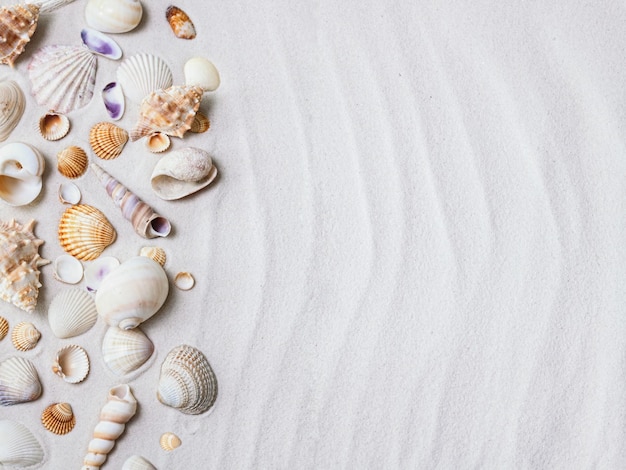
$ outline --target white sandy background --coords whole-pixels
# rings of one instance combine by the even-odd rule
[[[141,375],[129,381],[140,407],[103,468],[118,469],[130,454],[141,454],[160,469],[428,468],[613,469],[626,466],[626,262],[625,249],[626,9],[621,2],[425,2],[218,2],[178,2],[194,21],[199,35],[193,42],[175,39],[164,20],[167,0],[144,1],[145,19],[136,31],[115,36],[126,56],[149,51],[166,59],[180,85],[184,61],[197,54],[210,58],[221,72],[222,86],[201,104],[213,123],[208,133],[177,139],[173,147],[198,146],[211,151],[221,175],[209,189],[181,201],[163,202],[151,190],[148,177],[159,157],[149,153],[142,142],[129,143],[120,158],[100,164],[173,222],[173,235],[149,242],[137,236],[90,173],[78,180],[84,201],[103,210],[118,232],[118,240],[103,253],[125,260],[150,243],[166,249],[168,276],[185,269],[196,275],[196,288],[184,293],[171,286],[166,306],[142,327],[157,347],[155,357]],[[15,355],[31,358],[41,375],[45,393],[37,401],[0,409],[0,418],[17,419],[33,431],[46,449],[45,469],[79,468],[109,388],[121,381],[106,372],[99,346],[106,327],[101,319],[89,333],[66,341],[55,338],[46,320],[47,306],[63,286],[46,266],[38,308],[32,316],[6,304],[0,310],[12,325],[30,318],[42,332],[42,342],[30,353],[18,353],[7,338],[0,342],[0,359]],[[52,260],[63,253],[55,235],[63,207],[57,200],[56,152],[71,144],[88,148],[88,128],[107,118],[98,91],[114,77],[118,63],[99,57],[96,96],[87,108],[71,113],[72,132],[60,142],[45,142],[34,129],[44,110],[29,96],[25,116],[8,140],[29,142],[45,153],[47,168],[42,195],[27,207],[0,206],[0,219],[36,220],[44,257]],[[219,397],[211,413],[190,417],[160,404],[155,396],[160,364],[170,348],[185,343],[203,350],[219,378]],[[3,67],[0,75],[17,80],[28,95],[27,63],[36,49],[48,44],[79,44],[85,1],[81,0],[45,18],[15,70]],[[86,347],[92,360],[91,374],[79,385],[68,385],[49,370],[57,349],[72,342]],[[67,436],[52,435],[39,424],[42,408],[57,401],[69,401],[77,414],[77,427]],[[161,451],[157,440],[164,431],[177,432],[184,444],[172,453]],[[130,130],[138,113],[131,104],[120,124]]]

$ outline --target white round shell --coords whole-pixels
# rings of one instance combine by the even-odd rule
[[[56,258],[54,262],[54,271],[53,275],[58,281],[69,284],[76,284],[82,280],[84,271],[82,263],[72,256],[65,254],[67,255],[62,255]]]
[[[56,337],[64,339],[76,336],[86,332],[93,327],[97,319],[97,312],[94,301],[91,295],[83,290],[78,288],[68,288],[60,292],[55,296],[50,305],[48,311],[48,320],[51,328]]]
[[[189,290],[195,286],[195,280],[191,273],[184,271],[176,274],[174,281],[174,285],[181,290],[185,291]]]
[[[220,86],[220,78],[218,70],[212,62],[203,57],[193,57],[186,62],[184,66],[184,70],[185,84],[189,86],[200,86],[205,92],[210,91],[214,91]]]
[[[133,455],[126,460],[122,466],[122,470],[157,470],[149,461],[142,457],[138,455]]]
[[[131,330],[123,330],[116,327],[109,327],[104,337],[102,345],[102,353],[103,359],[108,368],[115,374],[119,376],[123,376],[136,370],[144,364],[151,356],[154,350],[154,346],[152,342],[138,327]]]
[[[58,194],[60,202],[66,204],[74,205],[79,203],[82,196],[80,190],[76,184],[71,182],[59,184],[59,190]]]
[[[108,33],[122,33],[130,31],[139,25],[141,20],[143,11],[141,2],[138,0],[89,0],[85,10],[85,18],[89,26],[101,32]]]

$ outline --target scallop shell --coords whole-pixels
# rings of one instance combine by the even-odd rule
[[[0,469],[4,466],[15,468],[28,467],[40,464],[44,459],[44,451],[41,445],[29,429],[20,423],[8,420],[0,420]]]
[[[82,347],[75,345],[69,345],[58,351],[56,360],[53,364],[52,368],[53,372],[63,378],[66,382],[74,384],[81,382],[85,379],[89,372],[89,360],[86,352]]]
[[[122,466],[122,470],[157,470],[149,461],[142,457],[137,455],[133,455],[126,460]]]
[[[114,120],[119,120],[123,116],[125,109],[125,105],[124,96],[120,85],[116,82],[112,82],[107,84],[102,91],[102,99],[109,117]]]
[[[191,273],[187,272],[180,272],[176,274],[174,279],[174,283],[178,289],[185,291],[192,289],[195,284],[195,280]]]
[[[155,132],[162,132],[170,136],[181,137],[189,130],[202,100],[203,90],[199,87],[173,86],[168,88],[155,91],[146,96],[140,105],[140,115],[137,123],[130,133],[132,142]]]
[[[86,7],[85,16],[88,25],[97,30],[106,33],[122,33],[130,31],[139,25],[143,12],[142,5],[139,0],[89,0]]]
[[[6,318],[2,317],[0,317],[0,340],[4,339],[4,337],[8,334],[9,328],[9,324]]]
[[[66,209],[61,218],[58,230],[58,236],[61,247],[69,254],[81,260],[92,260],[98,257],[106,247],[113,243],[116,237],[116,231],[102,212],[94,207],[84,204],[77,204]]]
[[[191,346],[181,345],[171,350],[166,357],[161,367],[160,375],[157,393],[157,397],[161,403],[178,409],[185,414],[199,414],[208,410],[214,403],[217,397],[217,381],[214,373],[208,361],[201,351]]]
[[[117,158],[121,153],[128,140],[128,133],[123,129],[109,122],[100,122],[91,127],[89,139],[90,143],[92,149],[97,156],[102,159],[108,160]]]
[[[167,258],[166,255],[165,250],[159,247],[150,246],[146,246],[141,248],[140,252],[140,256],[145,256],[151,258],[162,266],[164,266]]]
[[[176,6],[170,5],[166,10],[166,19],[170,26],[176,37],[183,39],[194,39],[196,36],[196,31],[193,23],[187,14],[182,10]]]
[[[27,402],[35,400],[41,395],[42,389],[37,372],[33,364],[30,360],[20,357],[12,357],[0,363],[0,405],[4,406]]]
[[[186,62],[184,66],[184,70],[185,84],[188,86],[199,86],[205,91],[214,91],[220,86],[220,76],[218,70],[212,62],[203,57],[193,57]]]
[[[62,339],[73,337],[84,333],[93,327],[97,319],[97,312],[93,298],[88,292],[78,288],[69,288],[61,291],[55,296],[50,304],[48,311],[48,320],[51,328],[55,336]]]
[[[169,452],[179,447],[182,443],[181,439],[175,434],[171,432],[167,432],[162,434],[159,440],[159,443],[162,449]]]
[[[41,418],[42,423],[45,428],[55,434],[62,435],[69,433],[74,428],[76,421],[76,419],[71,406],[69,403],[56,403],[47,407],[43,412]]]
[[[162,132],[155,132],[147,137],[146,142],[146,146],[149,151],[154,153],[158,153],[162,152],[166,150],[170,147],[171,143],[170,137]]]
[[[17,350],[22,351],[27,351],[33,349],[37,344],[41,336],[41,334],[34,324],[27,322],[19,322],[13,329],[11,336],[12,343]]]
[[[95,53],[114,60],[119,60],[122,56],[122,51],[120,47],[113,39],[94,29],[88,28],[81,29],[81,38],[86,47],[91,51]]]
[[[19,85],[14,80],[5,80],[0,82],[0,141],[6,140],[12,131],[17,125],[23,114],[25,106],[25,97]]]
[[[115,374],[119,376],[124,376],[140,368],[151,356],[154,350],[154,346],[152,342],[138,327],[131,330],[125,330],[114,327],[109,327],[104,337],[102,345],[102,353],[103,359],[108,368]]]
[[[74,179],[80,177],[86,172],[88,165],[88,158],[86,152],[81,147],[75,146],[70,146],[61,151],[57,155],[57,168],[60,173],[67,178]]]
[[[191,126],[188,132],[197,133],[203,133],[207,131],[210,127],[210,121],[208,117],[199,111],[198,111],[195,116]]]
[[[25,143],[14,142],[4,145],[0,150],[0,199],[13,206],[20,206],[28,204],[35,200],[41,191],[43,185],[42,178],[45,167],[45,160],[38,150]]]
[[[85,272],[86,289],[90,292],[96,292],[103,281],[109,273],[120,265],[120,261],[116,258],[108,256],[106,257],[101,257],[91,262]]]
[[[33,57],[28,66],[28,75],[32,86],[31,93],[35,98],[38,104],[61,113],[67,113],[85,106],[89,103],[93,95],[97,63],[96,56],[81,46],[66,46],[52,45],[41,48]]]
[[[81,194],[80,190],[77,185],[71,182],[66,183],[59,184],[59,190],[58,195],[61,203],[66,204],[74,205],[79,203],[81,199]]]
[[[151,176],[151,185],[156,195],[165,200],[172,200],[181,198],[193,193],[209,185],[217,175],[217,168],[213,164],[210,154],[204,150],[192,147],[188,147],[169,153],[161,158],[155,167]]]
[[[39,129],[40,133],[46,140],[53,141],[59,140],[67,135],[70,129],[70,122],[67,116],[53,111],[49,111],[40,118],[39,123]]]
[[[39,15],[39,6],[32,4],[4,6],[0,9],[0,50],[0,63],[13,67],[14,62],[23,51],[36,29]]]
[[[165,61],[159,57],[146,53],[136,55],[132,56],[124,61],[119,67],[117,71],[117,80],[121,85],[125,95],[133,102],[140,103],[148,95],[156,90],[165,89],[171,86],[173,82],[173,78],[171,70]]]

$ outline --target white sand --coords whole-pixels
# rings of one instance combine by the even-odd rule
[[[177,139],[173,147],[200,146],[213,153],[221,176],[211,188],[181,201],[163,202],[152,193],[148,179],[158,157],[147,152],[142,142],[129,143],[121,157],[101,165],[173,221],[174,234],[152,242],[167,250],[169,278],[181,269],[193,272],[198,284],[188,293],[172,288],[165,307],[142,327],[156,345],[156,357],[144,373],[129,382],[139,401],[139,410],[104,466],[117,469],[130,454],[142,454],[160,469],[427,468],[622,468],[626,457],[626,317],[625,196],[626,11],[620,2],[570,2],[474,3],[408,2],[180,2],[195,22],[199,37],[189,42],[173,38],[163,18],[168,0],[143,1],[147,16],[138,31],[115,36],[127,57],[144,50],[166,58],[180,84],[185,60],[197,54],[210,58],[221,71],[222,86],[201,105],[213,122],[209,133]],[[47,265],[37,312],[30,316],[6,304],[0,311],[13,324],[29,318],[42,330],[42,342],[30,353],[17,353],[7,339],[0,342],[0,359],[16,354],[33,360],[40,372],[45,394],[35,402],[0,409],[0,418],[16,419],[31,429],[46,448],[46,469],[79,468],[108,389],[120,381],[105,371],[99,347],[106,325],[100,320],[90,332],[67,341],[54,338],[46,319],[47,306],[61,288]],[[44,110],[29,97],[25,116],[8,141],[28,141],[44,152],[48,165],[42,197],[27,207],[0,206],[0,218],[38,219],[36,233],[46,241],[41,254],[52,260],[63,253],[55,237],[62,206],[57,200],[56,152],[71,144],[88,147],[88,128],[107,117],[97,96],[86,109],[71,113],[73,132],[59,143],[45,142],[33,129]],[[219,379],[219,396],[212,413],[189,417],[158,403],[155,394],[160,363],[171,348],[182,343],[195,345],[207,355]],[[85,0],[47,17],[15,69],[1,72],[30,90],[25,67],[36,49],[47,44],[79,44]],[[137,237],[90,173],[78,181],[86,202],[106,212],[119,237],[104,253],[125,260],[149,242]],[[81,385],[67,385],[49,371],[56,349],[72,342],[86,347],[92,360],[92,372]],[[50,435],[38,422],[42,408],[55,401],[70,401],[77,415],[77,427],[67,436]],[[96,91],[113,79],[117,63],[100,58]],[[157,441],[165,430],[178,433],[183,446],[167,455]],[[131,105],[120,124],[128,129],[134,124],[138,109]]]

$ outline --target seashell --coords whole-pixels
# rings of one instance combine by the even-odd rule
[[[122,215],[132,223],[136,233],[145,238],[165,237],[171,232],[171,224],[167,219],[155,213],[155,211],[119,182],[97,165],[92,163],[90,166],[100,181],[115,204],[122,211]]]
[[[213,165],[211,157],[206,151],[192,147],[188,147],[169,153],[158,161],[151,176],[151,187],[160,199],[169,200],[179,199],[195,192],[209,185],[217,175],[217,168]]]
[[[157,393],[157,397],[161,403],[178,409],[185,414],[199,414],[208,410],[215,402],[217,395],[217,381],[214,373],[205,356],[196,348],[186,345],[181,345],[171,350],[166,357],[161,367]]]
[[[19,357],[12,357],[0,363],[0,405],[5,406],[32,401],[38,399],[42,392],[42,389],[37,372],[33,364],[30,360]]]
[[[122,51],[119,45],[110,37],[94,29],[88,28],[81,29],[81,38],[86,47],[91,51],[95,53],[114,60],[119,60],[122,56]]]
[[[78,204],[67,208],[61,217],[58,230],[58,236],[61,247],[69,254],[81,260],[92,260],[98,257],[106,247],[113,243],[116,237],[116,231],[102,212],[94,207],[84,204]]]
[[[97,319],[97,311],[93,297],[87,292],[78,288],[69,288],[61,291],[55,296],[50,304],[48,311],[48,320],[51,328],[55,336],[62,339],[73,337],[84,333],[93,327]]]
[[[159,440],[159,443],[162,449],[169,452],[179,447],[182,443],[181,439],[175,434],[171,432],[167,432],[162,434]]]
[[[8,334],[9,328],[9,324],[7,319],[3,317],[0,317],[0,340],[4,339],[4,337]]]
[[[46,140],[53,141],[59,140],[67,135],[70,129],[70,122],[66,115],[50,111],[40,118],[39,123],[39,129],[40,133]]]
[[[176,287],[183,291],[190,290],[195,284],[195,280],[191,273],[187,272],[180,272],[176,274],[174,279],[174,283]]]
[[[197,133],[203,133],[207,131],[210,127],[210,122],[208,117],[199,111],[198,111],[195,116],[191,126],[188,132]]]
[[[5,80],[0,82],[0,141],[6,140],[12,131],[17,125],[23,114],[25,106],[25,97],[19,85],[14,80]]]
[[[86,152],[81,148],[77,146],[71,146],[61,151],[57,155],[57,168],[60,173],[67,178],[74,179],[83,175],[87,169],[88,163],[88,158]]]
[[[38,104],[61,113],[67,113],[85,106],[89,103],[93,95],[97,63],[95,55],[81,46],[71,46],[51,45],[39,49],[32,58],[28,66],[28,75],[32,86],[31,93],[35,98]]]
[[[130,330],[125,330],[115,327],[109,327],[104,337],[102,347],[102,355],[105,363],[112,372],[119,376],[123,376],[136,370],[144,364],[151,356],[154,350],[154,346],[152,342],[138,327]]]
[[[74,428],[76,421],[76,419],[71,406],[69,403],[56,403],[47,407],[43,412],[41,418],[42,423],[45,428],[55,434],[62,435],[69,433]]]
[[[68,345],[57,352],[56,360],[53,364],[52,368],[53,372],[62,378],[66,382],[74,384],[82,382],[88,374],[90,368],[88,355],[84,349],[77,345]]]
[[[33,201],[39,194],[43,186],[42,177],[45,167],[45,161],[39,151],[27,144],[15,142],[4,145],[0,150],[0,198],[10,205],[15,206],[19,206],[28,204]]]
[[[90,263],[85,272],[86,289],[90,292],[96,292],[102,282],[111,271],[120,265],[120,261],[116,258],[112,257],[101,257]]]
[[[146,146],[150,152],[157,153],[163,152],[169,148],[171,143],[170,137],[162,132],[155,132],[147,137],[146,142]]]
[[[0,299],[10,303],[25,311],[30,312],[34,311],[38,296],[38,290],[41,285],[39,281],[39,267],[50,262],[40,257],[38,253],[39,246],[44,242],[33,235],[34,219],[25,225],[21,225],[13,220],[7,223],[0,221]]]
[[[56,258],[54,262],[54,270],[53,274],[54,278],[61,282],[69,284],[76,284],[81,281],[83,274],[83,267],[81,262],[72,256],[65,254],[67,255],[62,255]]]
[[[137,455],[133,455],[126,460],[122,466],[122,470],[157,470],[149,461],[142,457]]]
[[[36,328],[34,324],[27,322],[19,322],[13,329],[11,336],[12,343],[17,350],[22,351],[27,351],[33,349],[37,344],[41,336],[41,334]]]
[[[58,195],[61,203],[74,205],[79,203],[81,199],[81,194],[80,190],[77,185],[71,182],[66,183],[59,184],[59,190]]]
[[[189,16],[182,10],[176,6],[170,5],[166,10],[166,19],[170,26],[176,37],[183,39],[194,39],[196,36],[196,30]]]
[[[140,256],[145,256],[151,258],[162,266],[164,266],[166,259],[166,254],[164,250],[159,247],[147,246],[141,248],[140,252]]]
[[[0,420],[0,469],[4,466],[13,468],[28,467],[40,464],[44,459],[44,451],[41,445],[29,429],[20,423],[8,420]]]
[[[122,33],[130,31],[137,27],[141,20],[143,11],[142,6],[139,0],[89,0],[86,7],[85,16],[88,25],[97,30],[106,33]]]
[[[108,114],[113,120],[120,120],[124,113],[125,105],[124,96],[120,85],[115,82],[111,82],[105,86],[105,87],[102,91],[102,98]]]
[[[4,6],[0,8],[0,63],[13,67],[14,62],[23,51],[36,29],[39,16],[40,6],[32,4],[18,5]]]
[[[190,129],[202,98],[203,90],[199,87],[173,86],[168,88],[155,91],[146,96],[141,103],[138,122],[130,132],[132,142],[155,132],[162,132],[170,136],[182,137],[186,131]]]
[[[91,129],[89,137],[91,148],[98,157],[107,160],[117,158],[121,153],[128,140],[128,132],[112,123],[106,122],[96,123]]]
[[[203,57],[194,57],[185,62],[184,69],[185,85],[190,86],[196,86],[200,87],[205,91],[214,91],[220,86],[220,76],[218,70],[212,62]]]
[[[125,60],[119,67],[117,71],[117,79],[124,91],[124,93],[132,102],[141,103],[144,98],[155,90],[165,89],[171,86],[173,82],[173,78],[171,70],[165,61],[159,57],[145,53],[141,53],[133,56]]]
[[[95,303],[99,314],[109,326],[115,326],[125,330],[134,328],[144,321],[153,316],[161,307],[167,298],[169,287],[166,273],[158,263],[149,258],[142,256],[135,256],[124,262],[104,279],[96,294]]]
[[[100,415],[100,419],[94,430],[94,437],[90,442],[88,446],[88,452],[84,459],[82,470],[91,470],[99,468],[103,465],[106,460],[108,454],[114,446],[116,440],[123,432],[125,428],[125,424],[136,414],[137,402],[130,389],[126,383],[112,388],[109,392],[107,402],[101,410]]]

